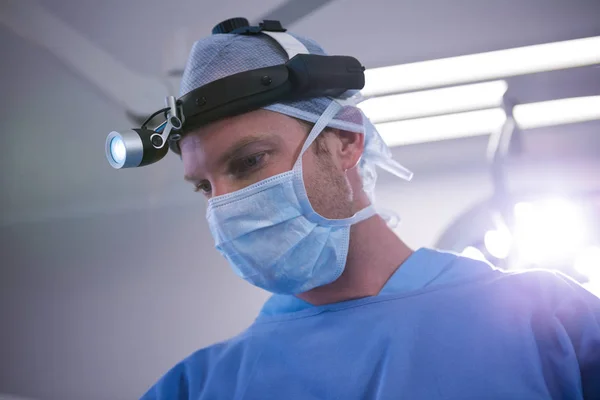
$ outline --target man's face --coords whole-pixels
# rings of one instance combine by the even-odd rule
[[[257,110],[249,113],[215,122],[185,136],[180,143],[181,152],[185,173],[185,179],[191,182],[197,190],[209,198],[233,192],[275,175],[291,170],[310,131],[310,127],[290,117],[266,110]],[[327,218],[337,219],[349,217],[353,214],[352,189],[345,172],[352,160],[348,160],[344,152],[344,143],[335,132],[322,132],[319,139],[303,154],[303,176],[309,199],[316,212]]]

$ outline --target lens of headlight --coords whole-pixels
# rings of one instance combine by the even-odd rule
[[[126,150],[125,145],[121,137],[112,137],[110,144],[110,155],[114,162],[118,164],[123,164],[126,158]]]

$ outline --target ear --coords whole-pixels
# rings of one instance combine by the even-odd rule
[[[341,146],[339,149],[339,153],[341,166],[345,171],[353,168],[357,165],[361,158],[364,150],[364,134],[355,132],[340,130],[336,130],[336,134],[341,142]]]

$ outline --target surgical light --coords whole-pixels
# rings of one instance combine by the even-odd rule
[[[512,243],[512,237],[510,233],[507,229],[499,228],[501,229],[496,229],[487,231],[484,236],[484,243],[489,253],[494,257],[498,259],[503,259],[507,258],[510,252]]]
[[[596,246],[591,246],[584,249],[576,256],[574,264],[574,268],[580,273],[596,283],[600,283],[600,247]]]
[[[370,69],[365,72],[366,84],[362,93],[366,96],[377,96],[473,82],[497,79],[526,74],[592,65],[600,63],[600,36],[489,52],[435,60]]]
[[[585,247],[585,242],[587,238],[587,228],[583,214],[576,204],[560,198],[541,200],[534,203],[523,202],[516,204],[514,208],[515,224],[514,237],[519,259],[525,264],[547,264],[569,258]]]

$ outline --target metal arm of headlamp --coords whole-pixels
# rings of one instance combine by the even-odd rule
[[[171,132],[180,130],[183,127],[183,114],[179,113],[177,102],[174,96],[170,96],[165,99],[169,110],[167,113],[167,120],[161,126],[161,131],[155,130],[155,133],[150,136],[150,140],[152,144],[156,149],[160,149],[165,146],[170,136],[172,140]],[[182,116],[180,119],[179,115]]]

